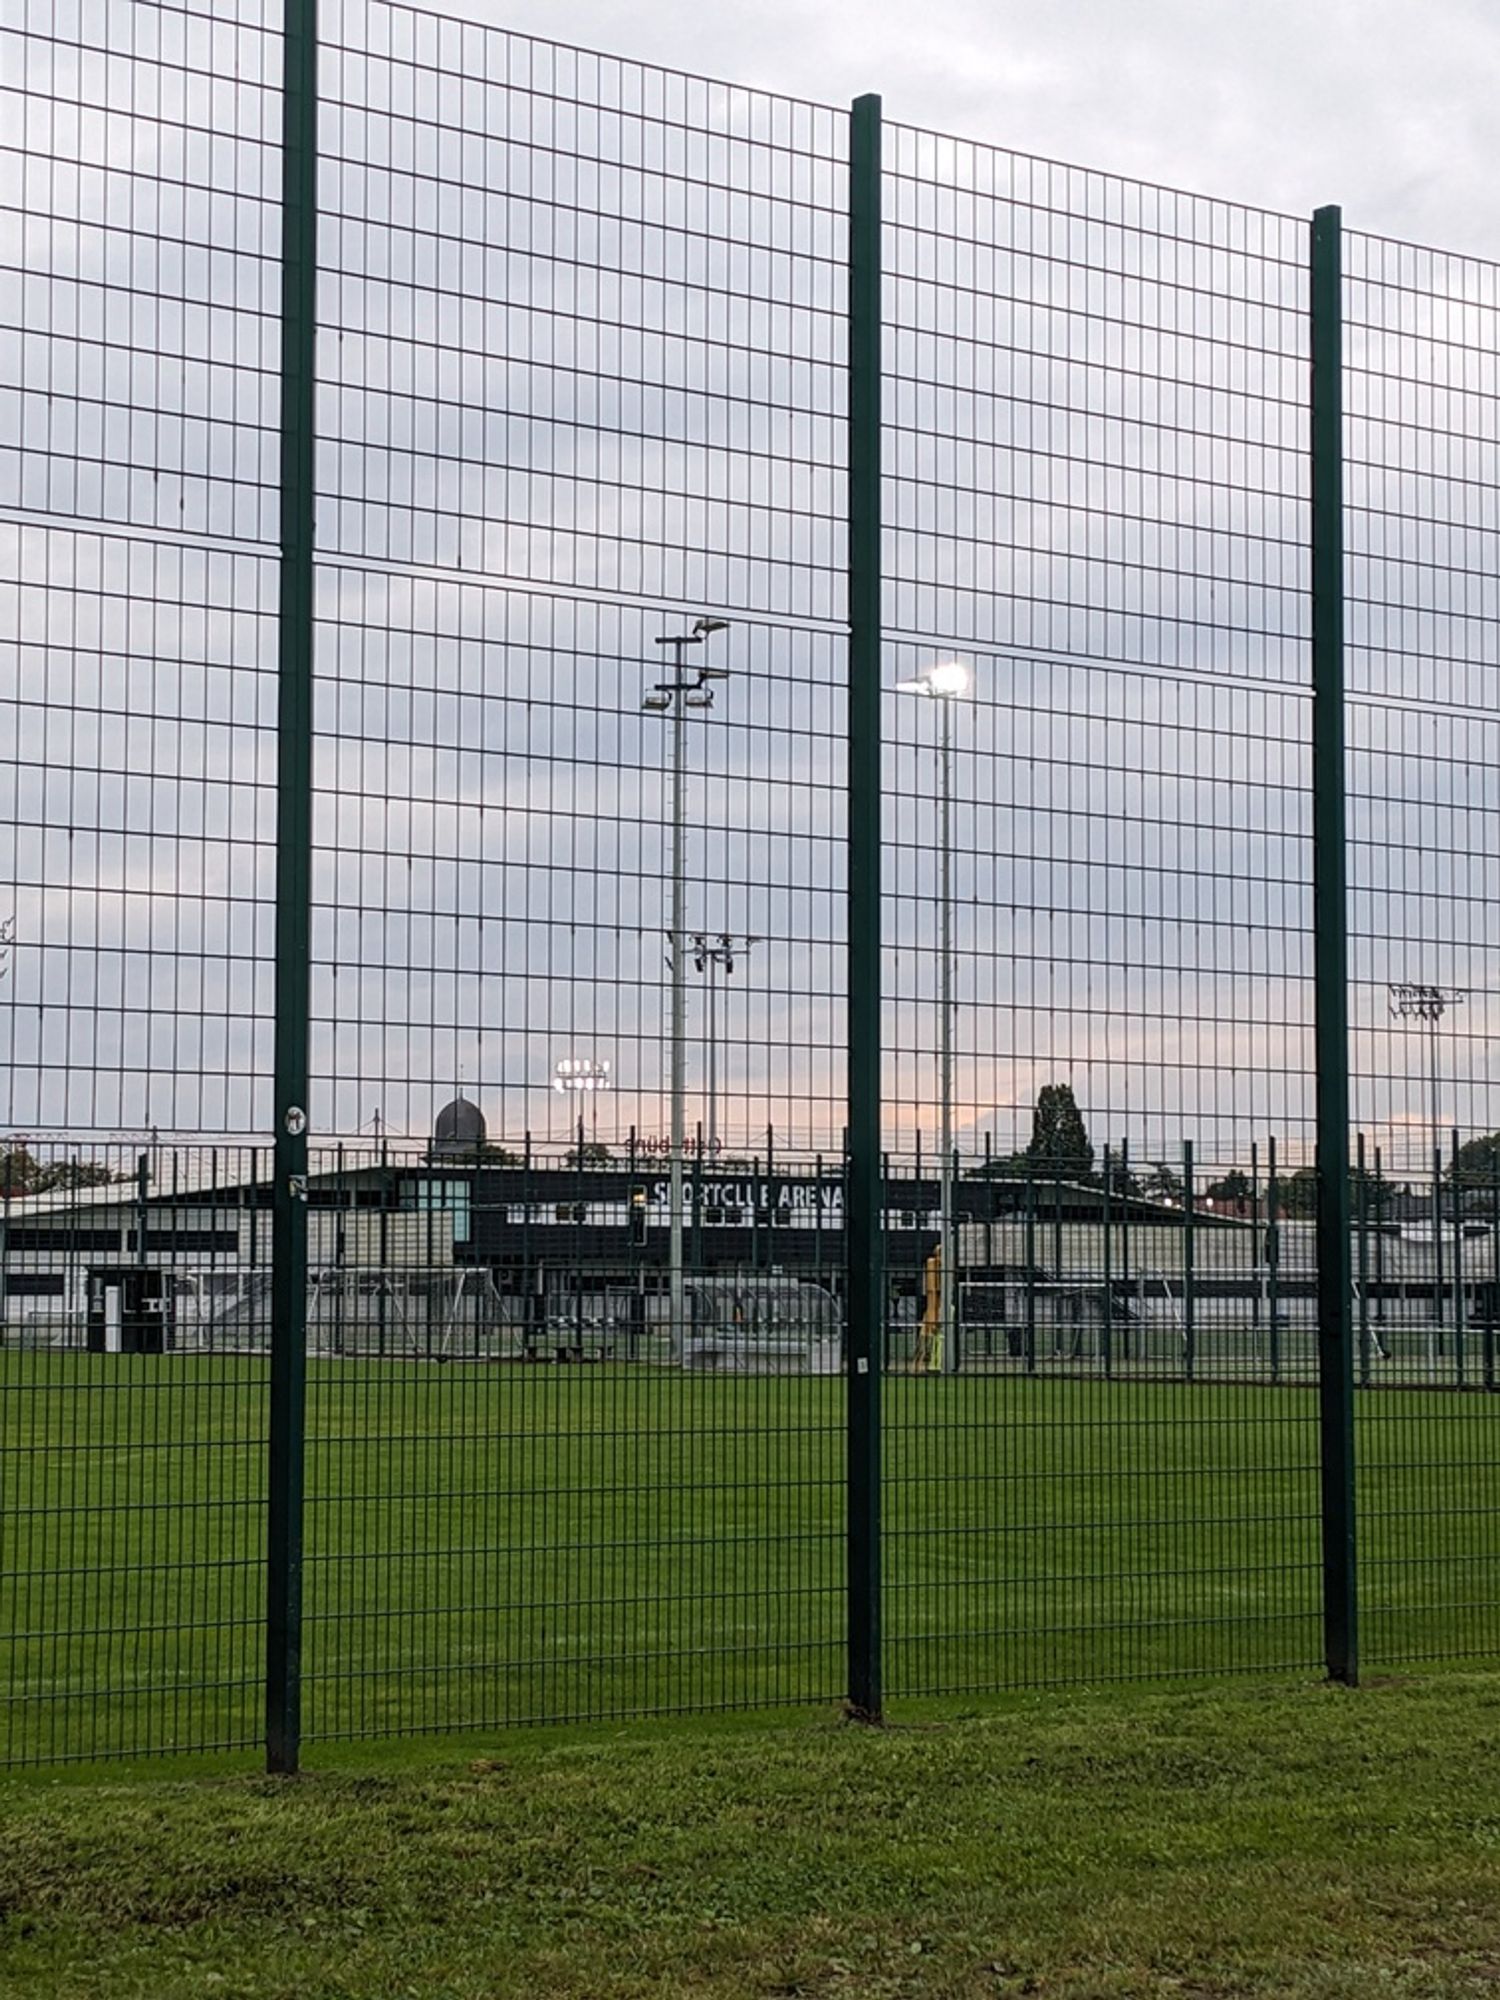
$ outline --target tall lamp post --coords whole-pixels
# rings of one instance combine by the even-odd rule
[[[598,1094],[611,1088],[611,1064],[590,1058],[569,1057],[558,1061],[554,1068],[553,1087],[556,1092],[578,1097],[577,1136],[580,1168],[584,1164],[585,1126],[583,1107],[585,1096],[591,1100],[593,1142],[597,1148],[598,1112]]]
[[[717,1051],[716,994],[717,972],[721,966],[726,976],[732,975],[737,957],[743,959],[758,940],[755,936],[736,936],[726,933],[696,933],[692,939],[695,969],[701,974],[706,972],[708,980],[708,1121],[707,1146],[710,1161],[717,1153]]]
[[[953,1043],[952,847],[951,712],[953,702],[968,695],[971,683],[970,671],[962,662],[939,663],[920,676],[897,684],[897,691],[937,701],[939,716],[939,945],[940,967],[939,1029],[939,1095],[940,1099],[939,1284],[938,1310],[941,1373],[957,1373],[961,1362],[956,1338],[952,1161]]]
[[[684,1354],[683,1180],[685,1068],[685,828],[684,767],[686,710],[712,708],[714,698],[710,680],[727,678],[727,668],[688,666],[686,649],[727,628],[728,621],[701,615],[686,634],[665,635],[654,643],[672,649],[671,677],[654,684],[641,703],[644,710],[672,716],[671,849],[671,912],[668,936],[671,979],[670,1049],[671,1128],[670,1145],[669,1290],[670,1333],[673,1359],[680,1361]]]
[[[1433,1307],[1434,1325],[1441,1325],[1443,1297],[1443,1257],[1441,1199],[1442,1148],[1439,1085],[1439,1032],[1442,1019],[1450,1008],[1464,1003],[1466,992],[1426,983],[1391,983],[1388,989],[1391,1015],[1404,1020],[1417,1019],[1428,1023],[1428,1068],[1432,1144],[1433,1204],[1432,1215],[1435,1281]]]

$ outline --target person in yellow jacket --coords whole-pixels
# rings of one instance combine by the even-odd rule
[[[939,1248],[934,1248],[924,1263],[924,1307],[910,1370],[915,1374],[932,1372],[941,1373],[943,1363],[941,1319],[941,1256]]]

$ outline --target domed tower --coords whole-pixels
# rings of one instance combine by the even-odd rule
[[[436,1117],[432,1150],[434,1154],[475,1154],[487,1143],[487,1125],[479,1107],[460,1095],[441,1109]]]

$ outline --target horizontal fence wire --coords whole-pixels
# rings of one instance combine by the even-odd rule
[[[847,113],[371,0],[322,0],[302,1713],[308,1740],[786,1704],[846,1694]],[[884,663],[882,1321],[885,1684],[896,1702],[984,1689],[1316,1667],[1322,1655],[1314,1153],[1307,223],[890,124],[884,130]],[[77,10],[63,0],[0,0],[16,59],[0,184],[0,1762],[250,1749],[261,1740],[270,1390],[282,13],[270,0]],[[1500,1119],[1489,1055],[1496,649],[1494,267],[1352,234],[1345,238],[1353,1373],[1357,1392],[1360,1575],[1369,1662],[1493,1657],[1497,1499],[1488,1395],[1500,1307]]]

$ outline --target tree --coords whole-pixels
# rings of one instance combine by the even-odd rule
[[[131,1177],[98,1162],[77,1158],[45,1162],[37,1161],[24,1140],[16,1139],[4,1143],[0,1155],[0,1192],[13,1197],[38,1194],[55,1190],[79,1189],[114,1184]]]
[[[1446,1171],[1450,1185],[1460,1189],[1492,1188],[1500,1174],[1500,1133],[1492,1133],[1471,1140],[1459,1147]]]
[[[41,1169],[38,1191],[77,1189],[114,1184],[133,1178],[129,1173],[117,1171],[95,1162],[78,1159],[57,1161]]]
[[[1129,1199],[1140,1198],[1143,1193],[1142,1182],[1128,1161],[1119,1154],[1106,1151],[1105,1162],[1101,1177],[1106,1179],[1110,1192]]]
[[[1207,1197],[1212,1200],[1245,1204],[1249,1203],[1253,1195],[1252,1183],[1244,1171],[1236,1167],[1231,1169],[1218,1180],[1209,1184],[1206,1189]]]
[[[1041,1088],[1033,1115],[1032,1133],[1026,1156],[1032,1171],[1053,1178],[1089,1179],[1093,1173],[1094,1151],[1070,1084],[1051,1084]]]
[[[1318,1170],[1310,1163],[1277,1180],[1276,1197],[1278,1215],[1290,1219],[1314,1219],[1317,1213],[1318,1185]],[[1367,1168],[1363,1176],[1364,1203],[1363,1214],[1370,1221],[1377,1219],[1388,1209],[1398,1192],[1395,1184]],[[1350,1166],[1349,1177],[1351,1218],[1358,1219],[1361,1212],[1361,1176],[1359,1168]]]
[[[1318,1178],[1316,1168],[1309,1164],[1299,1168],[1278,1183],[1278,1204],[1281,1214],[1289,1218],[1309,1218],[1315,1216],[1317,1207]]]
[[[1396,1184],[1367,1167],[1362,1174],[1357,1166],[1350,1169],[1351,1213],[1357,1218],[1361,1211],[1361,1193],[1363,1184],[1363,1212],[1366,1219],[1373,1220],[1385,1214],[1393,1202],[1398,1192]]]
[[[1005,1155],[993,1155],[966,1170],[970,1178],[990,1179],[1013,1178],[1023,1179],[1027,1176],[1029,1155],[1026,1151]]]
[[[1176,1205],[1180,1205],[1185,1197],[1185,1181],[1164,1162],[1156,1162],[1151,1164],[1142,1184],[1142,1192],[1148,1200]]]
[[[566,1166],[577,1169],[609,1167],[614,1164],[613,1155],[608,1147],[597,1141],[586,1141],[572,1147],[566,1155]]]

